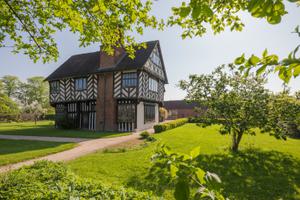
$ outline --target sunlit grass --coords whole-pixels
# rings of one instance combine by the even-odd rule
[[[160,143],[164,143],[171,147],[174,151],[181,152],[187,152],[197,146],[201,147],[202,156],[199,161],[199,165],[207,170],[217,173],[223,179],[224,194],[232,199],[295,199],[299,198],[300,178],[300,140],[292,139],[285,141],[276,139],[266,134],[257,133],[257,136],[250,136],[246,135],[242,140],[239,154],[233,154],[228,151],[231,139],[228,135],[220,135],[217,130],[217,126],[201,128],[193,124],[187,124],[181,127],[155,135],[157,141],[146,146],[122,152],[107,153],[101,152],[96,153],[80,158],[69,163],[70,168],[82,177],[90,178],[100,180],[109,184],[125,185],[138,189],[143,189],[142,184],[144,178],[151,164],[150,159],[156,147]]]

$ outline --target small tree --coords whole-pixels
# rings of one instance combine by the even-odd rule
[[[159,111],[160,121],[162,121],[166,120],[168,116],[168,112],[165,108],[161,107],[160,106]]]
[[[219,130],[221,134],[232,134],[232,141],[231,150],[235,152],[237,151],[243,134],[255,134],[253,128],[263,126],[267,119],[268,92],[264,87],[265,80],[261,78],[251,75],[247,77],[243,76],[231,65],[227,73],[225,66],[218,67],[215,71],[208,75],[190,75],[189,80],[187,81],[180,81],[180,87],[187,92],[186,100],[196,102],[208,108],[201,116],[200,114],[200,120],[203,125],[220,124],[221,126]]]
[[[34,120],[34,121],[36,125],[37,120],[41,118],[40,117],[47,113],[47,110],[43,108],[41,104],[40,104],[36,101],[35,101],[30,104],[26,105],[23,110],[23,114],[27,115],[28,116],[30,120]]]

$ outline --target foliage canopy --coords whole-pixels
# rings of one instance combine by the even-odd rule
[[[197,103],[206,109],[200,116],[200,120],[204,125],[221,124],[220,133],[223,134],[232,134],[232,144],[231,149],[236,152],[242,138],[243,134],[255,134],[252,128],[261,127],[266,123],[268,112],[267,108],[269,97],[269,93],[264,87],[265,80],[259,77],[252,75],[248,77],[244,77],[234,66],[229,66],[228,69],[224,66],[220,66],[210,74],[206,75],[190,75],[189,80],[185,81],[180,81],[180,87],[188,93],[186,99]]]

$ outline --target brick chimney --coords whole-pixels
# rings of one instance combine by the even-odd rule
[[[120,47],[114,47],[114,51],[113,55],[109,55],[105,52],[101,50],[100,51],[100,68],[105,68],[113,66],[117,63],[124,54],[125,52],[124,48]]]

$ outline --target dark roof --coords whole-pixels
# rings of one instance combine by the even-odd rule
[[[54,80],[55,80],[63,78],[74,77],[82,76],[90,74],[95,73],[99,65],[100,61],[100,55],[99,51],[95,52],[89,53],[74,55],[72,56],[59,67],[51,74],[45,79],[49,81]]]
[[[194,109],[197,105],[197,103],[193,102],[192,103],[188,103],[184,100],[172,100],[170,101],[164,101],[164,108],[168,109],[166,110],[182,109]]]
[[[136,50],[134,59],[130,58],[127,53],[122,57],[118,63],[114,66],[103,68],[99,68],[100,60],[100,51],[90,53],[80,54],[72,56],[51,74],[45,79],[49,81],[63,78],[74,77],[82,76],[95,73],[109,72],[113,71],[128,70],[142,68],[148,59],[154,48],[157,44],[161,56],[161,50],[159,45],[159,41],[150,41],[146,42],[148,48],[143,48]],[[167,84],[167,78],[164,64],[162,56],[161,57],[162,63],[165,75],[165,80]]]

